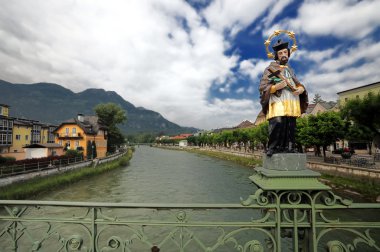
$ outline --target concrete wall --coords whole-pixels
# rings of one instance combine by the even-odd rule
[[[354,178],[352,177],[374,180],[380,183],[380,170],[364,168],[362,168],[350,166],[331,164],[322,163],[316,162],[307,162],[307,166],[311,169],[325,174],[336,175],[343,176],[341,177]]]
[[[26,159],[38,158],[47,157],[48,155],[48,149],[46,148],[25,148],[26,155]]]

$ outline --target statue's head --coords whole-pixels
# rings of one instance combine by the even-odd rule
[[[289,42],[282,41],[280,38],[272,47],[272,50],[273,48],[275,54],[274,59],[280,63],[281,65],[285,65],[288,61],[290,56],[290,49],[288,48]]]

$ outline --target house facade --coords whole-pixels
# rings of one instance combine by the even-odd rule
[[[74,150],[82,151],[85,158],[86,157],[92,158],[95,157],[105,157],[107,152],[107,128],[99,123],[97,116],[86,116],[79,114],[77,118],[73,118],[64,122],[55,129],[55,142],[67,150],[69,149]],[[96,154],[93,152],[96,151]]]
[[[54,143],[54,136],[53,132],[56,127],[55,125],[47,124],[42,123],[36,120],[22,118],[10,117],[9,114],[10,106],[4,104],[0,104],[0,155],[7,157],[13,157],[17,159],[15,160],[20,160],[28,158],[25,151],[24,147],[33,144],[41,144]]]
[[[377,94],[380,92],[380,82],[376,82],[371,84],[365,85],[351,89],[345,90],[337,93],[339,97],[339,104],[341,107],[345,105],[346,102],[350,99],[360,98],[361,99],[363,98],[370,92]]]
[[[13,123],[14,119],[10,117],[9,116],[9,106],[4,104],[0,104],[0,154],[2,155],[9,152],[13,142]]]

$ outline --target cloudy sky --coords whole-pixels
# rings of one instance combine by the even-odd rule
[[[312,98],[318,92],[324,100],[337,100],[336,93],[351,88],[380,81],[380,14],[380,1],[339,0],[335,1],[252,0],[66,0],[0,0],[0,79],[15,83],[28,83],[45,82],[56,83],[77,92],[90,88],[99,88],[115,91],[134,105],[157,111],[170,120],[183,126],[192,126],[205,129],[236,125],[246,119],[254,121],[260,109],[258,98],[258,85],[261,74],[270,61],[266,57],[263,41],[276,29],[293,30],[296,34],[299,50],[292,57],[290,62],[300,80],[305,84]]]

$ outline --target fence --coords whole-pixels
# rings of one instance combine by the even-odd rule
[[[74,157],[72,158],[46,161],[31,163],[18,164],[5,166],[0,167],[0,178],[3,177],[11,176],[28,173],[32,172],[39,171],[56,168],[60,168],[66,166],[81,162],[83,162],[83,158],[81,157]]]
[[[376,163],[375,162],[375,158],[373,157],[363,157],[357,156],[345,159],[345,158],[330,156],[332,157],[325,157],[323,161],[327,163],[347,165],[358,167],[367,168],[375,168]]]
[[[265,192],[260,189],[239,204],[149,204],[61,202],[25,201],[0,201],[0,251],[166,251],[227,251],[353,251],[380,251],[380,204],[360,204],[345,200],[328,191],[311,192],[299,191]]]

